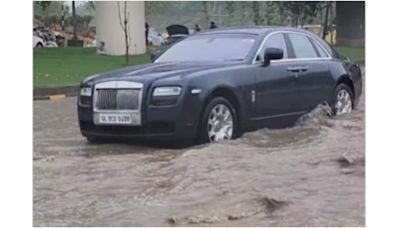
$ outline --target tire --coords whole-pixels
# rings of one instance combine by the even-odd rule
[[[209,101],[204,109],[201,119],[199,129],[200,130],[199,135],[199,139],[200,143],[209,142],[213,142],[221,140],[225,139],[231,139],[235,138],[238,134],[238,128],[237,113],[234,107],[228,100],[223,97],[214,97]],[[219,123],[215,125],[209,124],[210,118],[214,119],[218,117],[222,117],[222,116],[214,115],[220,112],[224,114],[223,120],[213,121]],[[211,129],[218,129],[222,130],[217,132],[222,132],[217,136],[210,136]],[[231,118],[225,118],[227,116],[226,112],[229,111]],[[230,128],[230,122],[232,122],[232,126]],[[226,135],[222,133],[223,132],[227,133]],[[229,138],[229,132],[231,133]],[[220,137],[224,137],[223,139]]]
[[[37,43],[36,46],[36,48],[42,48],[43,46],[43,44],[41,43]]]
[[[349,87],[345,84],[339,84],[335,89],[335,91],[332,98],[332,103],[331,105],[332,111],[335,116],[340,115],[347,113],[350,113],[354,108],[354,97],[353,93]],[[339,108],[343,106],[342,103],[346,103],[343,108]],[[352,102],[349,104],[345,102],[347,102]],[[340,99],[339,101],[339,97],[343,97]],[[348,98],[345,97],[348,95]]]

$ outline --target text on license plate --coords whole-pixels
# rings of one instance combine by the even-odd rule
[[[129,114],[100,114],[99,117],[99,123],[106,124],[131,124],[132,122],[131,115]]]

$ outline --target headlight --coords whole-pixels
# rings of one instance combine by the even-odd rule
[[[175,96],[180,94],[181,88],[182,87],[176,86],[166,86],[164,87],[156,87],[153,92],[153,96]]]
[[[81,87],[80,95],[83,96],[90,96],[92,95],[92,91],[90,87],[83,87],[82,89]]]

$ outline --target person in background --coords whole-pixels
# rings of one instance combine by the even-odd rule
[[[209,29],[214,29],[218,28],[213,20],[212,22],[211,20]]]
[[[198,24],[195,24],[195,31],[197,32],[201,31],[201,30]]]
[[[145,35],[146,47],[148,44],[148,37],[149,29],[149,25],[146,21],[145,23]]]

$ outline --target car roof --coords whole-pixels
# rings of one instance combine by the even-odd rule
[[[297,28],[290,27],[276,26],[254,26],[250,27],[234,27],[218,29],[213,29],[198,33],[201,34],[225,34],[223,33],[230,34],[234,33],[239,34],[249,34],[260,35],[275,31],[292,31],[297,32],[310,33],[306,30]]]

